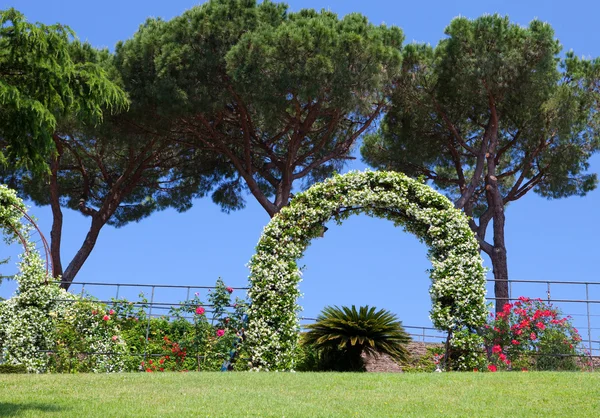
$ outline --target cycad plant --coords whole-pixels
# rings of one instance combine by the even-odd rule
[[[394,313],[384,310],[378,310],[374,307],[362,306],[358,310],[354,305],[350,308],[346,307],[326,307],[318,317],[316,322],[307,326],[308,332],[304,335],[303,343],[316,349],[321,353],[321,365],[323,369],[338,370],[365,370],[361,355],[363,352],[376,355],[382,353],[388,354],[396,360],[402,362],[407,360],[408,354],[405,345],[411,340]]]

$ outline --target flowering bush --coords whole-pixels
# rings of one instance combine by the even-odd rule
[[[58,312],[50,312],[51,316],[55,318],[55,343],[49,356],[49,370],[59,372],[116,372],[124,370],[124,355],[126,351],[126,344],[121,335],[119,324],[112,318],[115,312],[102,304],[86,298],[82,298],[65,304]]]
[[[489,324],[485,326],[484,336],[490,362],[494,369],[559,370],[576,370],[577,346],[581,340],[579,333],[572,325],[569,317],[561,318],[559,311],[550,304],[546,304],[539,299],[532,299],[525,297],[520,297],[516,302],[505,304],[502,311],[492,315]]]
[[[251,305],[248,312],[247,344],[253,368],[257,370],[292,370],[295,366],[299,331],[297,299],[300,295],[298,287],[301,277],[297,262],[312,239],[321,235],[324,223],[334,218],[338,223],[357,212],[390,220],[417,236],[430,247],[429,256],[432,263],[430,293],[432,301],[431,318],[436,328],[453,331],[452,346],[462,348],[464,354],[453,364],[458,368],[466,368],[482,359],[479,348],[483,342],[480,336],[467,330],[480,328],[486,321],[487,311],[485,303],[485,277],[478,244],[465,216],[446,198],[429,187],[400,173],[367,171],[337,175],[297,195],[288,206],[275,216],[265,228],[250,263],[250,292]]]
[[[28,231],[19,220],[25,207],[14,191],[0,185],[0,226],[9,236],[17,231],[26,242],[26,249],[19,266],[19,273],[15,276],[18,286],[15,296],[0,303],[0,363],[24,366],[28,372],[41,372],[52,371],[57,367],[61,369],[68,368],[63,361],[65,352],[80,353],[114,350],[118,351],[122,345],[118,338],[118,329],[111,324],[103,324],[91,318],[91,309],[100,309],[100,305],[85,301],[80,302],[77,297],[63,290],[47,276],[45,267],[38,253],[28,239]],[[119,363],[107,356],[86,359],[87,370],[96,371],[117,371],[121,369]],[[116,335],[117,340],[111,339]]]
[[[113,300],[114,319],[119,325],[129,353],[126,357],[126,370],[143,370],[149,372],[204,370],[219,370],[225,361],[229,359],[231,350],[236,346],[237,332],[243,328],[246,302],[237,296],[233,302],[231,295],[235,289],[226,287],[220,278],[214,287],[208,294],[208,300],[206,304],[200,299],[200,294],[196,293],[188,300],[181,302],[178,307],[171,309],[169,316],[147,318],[148,300],[140,294],[140,301],[135,303],[125,300]]]

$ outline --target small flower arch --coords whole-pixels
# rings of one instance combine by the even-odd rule
[[[361,213],[391,220],[427,244],[432,265],[430,295],[432,300],[431,319],[436,328],[451,331],[451,346],[457,348],[456,369],[466,369],[479,360],[482,339],[473,332],[485,323],[487,314],[485,298],[485,272],[479,252],[479,246],[464,214],[455,208],[447,198],[425,185],[400,173],[380,171],[365,171],[337,175],[297,195],[265,228],[250,263],[249,292],[251,303],[248,314],[248,328],[246,332],[246,342],[254,370],[293,370],[299,334],[297,313],[300,309],[296,299],[300,296],[298,285],[302,276],[297,264],[312,239],[321,235],[326,222],[334,218],[339,224],[352,214]]]

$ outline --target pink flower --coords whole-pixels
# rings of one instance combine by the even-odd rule
[[[530,339],[532,340],[536,340],[537,338],[536,334],[532,332],[530,335]]]
[[[112,341],[117,341],[118,339],[119,338],[115,335],[112,336]]]
[[[203,315],[205,313],[205,309],[203,307],[199,306],[198,306],[195,311],[196,314],[199,315]]]
[[[102,319],[105,321],[111,320],[110,319],[110,317],[108,315],[104,315]]]
[[[514,345],[518,345],[520,344],[519,341],[518,341],[514,339],[510,342]]]
[[[228,287],[226,288],[227,292],[231,294],[232,293],[234,289],[232,287]]]
[[[495,372],[497,371],[497,367],[495,365],[491,364],[489,365],[488,366],[488,370],[491,372]]]
[[[114,315],[115,313],[115,312],[112,308],[109,312],[109,315]]]
[[[218,329],[216,333],[217,337],[222,337],[225,333],[226,332],[222,329]]]
[[[545,325],[541,322],[537,322],[539,323],[536,323],[536,325],[540,330],[544,330],[545,329]]]

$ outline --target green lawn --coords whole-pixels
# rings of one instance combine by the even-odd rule
[[[426,417],[430,416],[499,417],[600,417],[600,374],[580,373],[508,373],[355,374],[329,373],[192,373],[80,375],[0,375],[0,417],[269,417]]]

